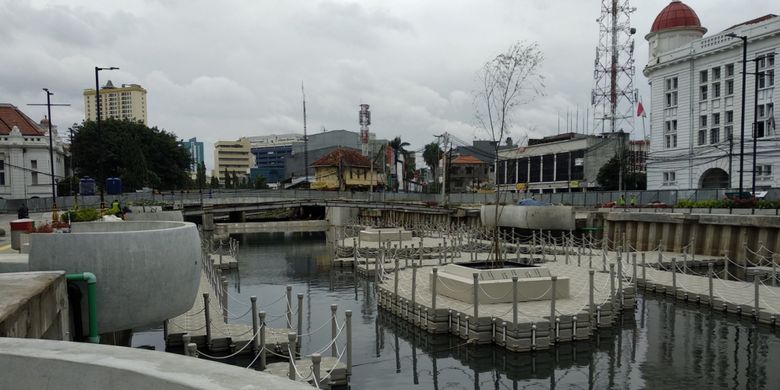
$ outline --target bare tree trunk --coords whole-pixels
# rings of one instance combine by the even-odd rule
[[[493,238],[495,257],[495,267],[503,267],[503,262],[501,256],[500,246],[499,239],[499,211],[500,193],[498,177],[498,145],[495,151],[496,155],[494,171],[495,189],[496,198],[495,200],[495,204],[494,227]]]

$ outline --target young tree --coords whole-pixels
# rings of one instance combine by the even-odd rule
[[[200,162],[197,167],[196,176],[196,184],[199,189],[205,188],[206,186],[206,168],[204,163]]]
[[[431,171],[433,179],[433,185],[430,186],[434,193],[435,192],[435,188],[439,188],[434,184],[438,183],[436,174],[438,165],[443,153],[437,142],[433,142],[426,145],[423,152],[423,158],[427,166],[431,168]]]
[[[498,154],[500,143],[508,134],[513,122],[516,111],[520,106],[530,103],[534,98],[542,94],[544,86],[540,68],[543,61],[543,55],[537,43],[516,42],[505,52],[486,62],[478,74],[479,86],[475,96],[476,118],[480,126],[486,130],[494,144],[496,167],[498,166]],[[498,169],[495,169],[496,178],[495,221],[493,236],[495,261],[498,265],[502,264],[501,254],[499,246],[499,229],[498,224],[499,214],[500,192],[498,186]]]
[[[211,179],[210,184],[210,188],[215,189],[219,188],[220,186],[220,182],[218,177],[216,176],[212,176]]]
[[[393,151],[393,162],[392,173],[396,174],[396,179],[393,185],[395,192],[397,192],[400,184],[399,179],[400,173],[397,168],[399,160],[399,156],[403,155],[406,162],[408,154],[404,147],[411,145],[407,142],[402,141],[400,137],[396,137],[392,140],[388,144]]]
[[[266,179],[262,176],[258,175],[255,179],[254,184],[253,182],[254,189],[268,189],[269,187],[266,183]]]

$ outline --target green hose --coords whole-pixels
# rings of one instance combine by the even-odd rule
[[[87,281],[88,308],[89,328],[89,336],[88,338],[90,343],[99,343],[100,339],[98,333],[96,299],[96,276],[90,272],[83,272],[85,273],[71,274],[66,274],[66,280],[73,281]]]

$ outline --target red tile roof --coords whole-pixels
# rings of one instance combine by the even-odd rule
[[[475,157],[468,155],[461,155],[452,160],[452,164],[474,165],[484,164],[484,162],[480,160]]]
[[[321,167],[338,166],[343,161],[343,166],[356,167],[364,167],[369,168],[371,164],[369,159],[361,154],[361,152],[355,149],[347,148],[339,148],[332,151],[311,164],[312,167]]]
[[[45,134],[34,121],[16,107],[10,104],[4,103],[0,103],[0,135],[9,135],[13,127],[17,126],[23,136],[43,136]]]
[[[678,0],[674,0],[662,10],[656,18],[651,28],[651,32],[657,32],[661,30],[674,28],[687,27],[696,27],[701,28],[701,23],[695,11],[685,4]]]

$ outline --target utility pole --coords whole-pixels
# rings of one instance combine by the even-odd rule
[[[303,135],[304,141],[304,175],[307,183],[309,178],[308,173],[309,164],[308,155],[308,148],[307,125],[306,109],[305,96],[304,85],[302,81],[301,90],[302,90],[303,106],[303,125],[304,137]]]
[[[50,176],[52,197],[52,221],[58,221],[58,216],[57,199],[55,177],[53,147],[53,137],[51,113],[51,106],[70,106],[70,104],[52,104],[51,101],[52,91],[51,93],[47,87],[42,89],[46,94],[47,101],[46,104],[27,104],[30,106],[47,106],[47,115],[49,139]]]

